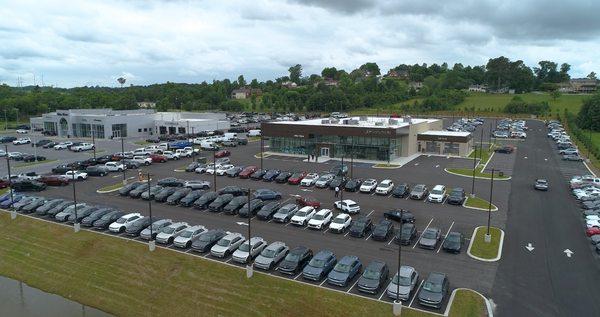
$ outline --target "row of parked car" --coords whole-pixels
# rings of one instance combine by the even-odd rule
[[[518,138],[523,139],[527,138],[527,133],[525,132],[529,129],[527,128],[525,120],[513,120],[508,118],[497,121],[496,128],[493,133],[493,137],[498,138]]]
[[[581,208],[581,212],[586,224],[586,234],[590,239],[591,243],[596,246],[596,252],[600,254],[600,178],[590,175],[584,175],[582,176],[575,176],[570,181],[570,187],[575,198],[579,201]]]
[[[60,222],[80,223],[85,227],[119,233],[148,240],[154,240],[158,243],[188,249],[198,253],[208,253],[215,258],[231,258],[234,262],[242,264],[252,264],[255,268],[267,271],[277,269],[281,274],[293,276],[299,274],[306,280],[319,282],[325,279],[331,286],[346,287],[358,278],[355,285],[359,291],[375,295],[385,288],[386,295],[393,299],[408,300],[418,288],[420,278],[418,272],[411,266],[402,266],[386,287],[390,269],[385,262],[377,260],[371,262],[364,267],[358,256],[349,255],[338,258],[331,250],[321,250],[316,252],[304,246],[291,248],[281,241],[268,242],[261,237],[251,237],[248,241],[242,233],[230,232],[220,229],[209,229],[201,225],[189,225],[188,223],[169,219],[152,219],[137,212],[128,213],[108,207],[78,203],[63,199],[53,199],[14,193],[12,200],[9,193],[0,196],[0,204],[5,208],[12,208],[20,212],[53,219]],[[417,295],[418,300],[422,305],[440,308],[449,291],[449,279],[444,273],[432,272],[425,280]]]
[[[561,123],[555,120],[547,122],[548,132],[547,136],[555,141],[555,142],[559,155],[562,155],[562,159],[566,161],[583,161],[583,158],[581,157],[577,148],[572,142],[570,137],[563,127]]]

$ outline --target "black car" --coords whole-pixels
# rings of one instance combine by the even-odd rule
[[[95,166],[98,165],[97,159],[93,158],[90,158],[79,162],[79,168],[80,170],[84,170],[91,166]]]
[[[278,267],[278,271],[283,274],[294,275],[299,272],[303,270],[307,263],[312,259],[313,255],[312,250],[306,247],[302,246],[298,246],[290,250],[284,259],[279,263]]]
[[[442,247],[445,251],[452,253],[460,253],[462,248],[463,240],[464,240],[462,234],[459,232],[450,232],[446,237],[443,242]]]
[[[66,217],[66,221],[69,223],[73,223],[75,222],[79,223],[86,217],[90,215],[94,212],[98,210],[103,209],[102,207],[94,206],[88,206],[81,209],[82,210],[77,209],[77,213],[75,216],[75,213],[71,214]]]
[[[185,171],[188,172],[194,172],[196,168],[200,166],[202,164],[198,162],[193,162],[186,166]]]
[[[235,197],[231,194],[221,194],[212,202],[208,205],[208,207],[209,211],[214,212],[219,212],[223,210],[223,208]]]
[[[108,208],[102,208],[93,212],[89,215],[85,217],[81,220],[81,225],[87,227],[92,227],[95,221],[99,220],[101,217],[115,210]]]
[[[85,170],[88,175],[91,176],[100,176],[100,177],[104,176],[108,174],[108,170],[103,166],[88,166]]]
[[[408,245],[412,244],[412,243],[417,236],[417,230],[415,225],[411,223],[407,223],[402,225],[400,231],[399,229],[395,237],[395,243],[404,245]]]
[[[93,223],[93,228],[97,230],[103,230],[107,229],[109,225],[117,220],[126,214],[127,213],[120,211],[116,210],[112,210],[114,211],[109,212]]]
[[[409,185],[406,183],[400,183],[402,184],[398,184],[393,190],[391,194],[395,197],[402,198],[406,197],[409,193]]]
[[[192,206],[195,201],[202,196],[205,192],[204,190],[192,190],[192,191],[188,193],[185,197],[181,198],[179,202],[180,205],[186,207]]]
[[[21,212],[27,214],[32,213],[39,207],[45,204],[48,201],[45,199],[37,199],[26,205],[20,209]]]
[[[112,161],[112,155],[105,155],[97,158],[96,160],[98,164],[104,164],[108,162]]]
[[[274,178],[275,182],[280,183],[286,183],[290,177],[291,177],[292,173],[288,171],[284,171],[280,173]]]
[[[257,213],[257,215],[258,219],[263,220],[270,220],[275,212],[277,211],[281,204],[276,201],[272,201],[261,207],[263,208],[261,208]]]
[[[227,170],[225,173],[228,177],[235,177],[239,176],[240,172],[242,171],[244,167],[242,166],[236,166],[232,168]]]
[[[247,189],[241,188],[237,186],[227,186],[219,190],[219,193],[222,194],[230,194],[234,196],[240,196],[245,195],[248,193]]]
[[[5,137],[0,137],[0,143],[7,143],[17,140],[17,138],[12,136],[3,136]]]
[[[514,150],[513,147],[509,146],[504,146],[499,148],[498,148],[494,150],[494,152],[499,153],[507,154],[511,154],[513,151]]]
[[[211,191],[210,192],[206,192],[193,203],[194,208],[201,210],[206,209],[210,203],[212,203],[219,195],[218,193]]]
[[[170,205],[177,205],[181,199],[188,195],[192,190],[191,188],[182,188],[178,189],[166,199],[166,203]]]
[[[138,236],[141,232],[141,231],[150,226],[152,222],[150,218],[151,217],[144,217],[135,221],[128,227],[127,227],[125,231],[127,235],[134,236]],[[157,221],[157,219],[154,220]]]
[[[193,241],[191,245],[191,249],[196,252],[203,253],[208,251],[222,238],[228,233],[220,229],[216,230],[209,230],[197,236]]]
[[[386,212],[384,212],[384,218],[398,222],[407,223],[413,223],[415,222],[415,218],[413,214],[409,211],[408,211],[401,209],[393,209],[395,210],[390,210]]]
[[[122,187],[118,190],[119,195],[123,196],[127,196],[129,193],[131,191],[135,189],[145,183],[139,182],[132,182],[134,183],[130,183]]]
[[[360,179],[349,179],[344,186],[344,190],[350,192],[357,192],[362,184],[362,180]]]
[[[72,166],[63,164],[61,165],[59,165],[51,169],[52,173],[55,174],[63,174],[74,169],[77,170],[78,168],[79,167],[72,168]]]
[[[269,170],[263,175],[262,179],[263,181],[267,181],[269,182],[275,180],[281,172],[281,171],[274,169],[270,170]],[[287,179],[281,182],[287,182]],[[290,175],[291,177],[291,174]],[[288,177],[289,179],[289,176]]]
[[[54,218],[56,214],[73,205],[74,205],[74,202],[72,201],[66,201],[46,211],[45,215],[50,216],[50,218]]]
[[[259,169],[250,175],[250,179],[255,180],[261,180],[263,177],[267,172],[267,170],[265,169]]]
[[[342,176],[336,176],[334,179],[333,178],[329,184],[329,189],[335,190],[334,189],[337,187],[341,189],[344,187],[347,180],[347,178]]]
[[[170,196],[177,191],[177,187],[165,187],[156,194],[154,196],[154,200],[157,202],[165,202],[169,196]]]
[[[47,185],[43,183],[31,180],[20,180],[16,181],[12,181],[12,188],[13,190],[22,192],[27,191],[42,191],[46,189]]]
[[[51,209],[65,202],[65,200],[63,199],[55,199],[47,201],[42,205],[40,206],[35,210],[35,214],[43,216],[44,215]]]
[[[184,185],[184,181],[178,179],[173,177],[169,177],[169,178],[162,179],[157,182],[158,187],[159,186],[166,187],[183,187]]]
[[[358,280],[357,285],[358,290],[365,293],[373,294],[377,294],[382,287],[384,287],[386,282],[389,275],[389,269],[386,263],[378,260],[374,260],[368,264],[365,268],[364,272]]]
[[[257,211],[264,205],[264,201],[263,201],[259,199],[253,199],[249,201],[251,202],[246,202],[243,207],[239,209],[238,213],[240,217],[248,218],[248,214],[250,211],[251,216],[252,216],[256,215]]]
[[[466,198],[465,190],[462,188],[454,188],[450,193],[447,198],[446,202],[449,204],[458,205],[462,205],[464,201]]]
[[[47,139],[43,139],[41,140],[40,140],[33,144],[31,145],[33,146],[35,145],[37,147],[42,147],[47,144],[53,141]]]
[[[362,216],[355,220],[352,224],[349,230],[349,235],[353,237],[357,237],[359,238],[364,237],[367,233],[371,231],[373,224],[371,219],[364,216]]]
[[[140,167],[141,165],[141,163],[136,161],[130,160],[124,160],[122,161],[126,168],[131,170],[132,169],[136,169]]]
[[[449,289],[449,282],[447,276],[443,273],[431,272],[428,277],[423,283],[421,288],[417,296],[420,304],[424,306],[432,307],[437,309],[441,308],[441,307]]]
[[[128,195],[133,198],[141,198],[139,197],[143,194],[142,193],[148,190],[149,184],[147,183],[142,183],[142,184],[138,186],[132,190],[129,191]]]
[[[23,155],[22,160],[25,162],[45,161],[47,157],[38,155],[37,156],[33,155],[26,154],[28,155]]]
[[[42,148],[53,148],[56,144],[57,146],[58,142],[52,141],[51,141],[47,143],[42,146]]]
[[[237,214],[239,209],[248,201],[248,198],[244,196],[237,196],[239,197],[235,197],[229,201],[225,207],[223,207],[223,212],[226,214],[233,215]]]
[[[390,236],[394,234],[394,229],[393,225],[391,221],[386,219],[382,219],[375,226],[373,230],[372,236],[371,236],[373,240],[380,241],[387,241]]]

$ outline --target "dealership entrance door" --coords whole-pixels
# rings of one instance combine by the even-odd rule
[[[320,150],[320,156],[323,157],[330,157],[330,149],[327,147],[321,147]]]

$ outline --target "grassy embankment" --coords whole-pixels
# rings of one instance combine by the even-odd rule
[[[118,316],[139,316],[141,312],[149,316],[179,315],[232,316],[391,316],[392,307],[388,304],[339,293],[257,273],[251,279],[247,279],[244,270],[159,248],[154,252],[149,252],[146,245],[86,231],[74,233],[71,228],[47,223],[21,216],[11,221],[8,213],[0,213],[0,274],[26,283],[32,286],[100,309]],[[481,316],[485,306],[469,292],[461,292],[455,301],[451,316]],[[403,317],[433,316],[429,314],[407,308],[403,310]]]
[[[490,243],[486,243],[484,239],[487,229],[486,227],[478,227],[476,231],[474,240],[470,250],[471,255],[479,257],[485,259],[495,259],[498,255],[501,238],[501,230],[494,227],[490,227],[491,241]]]

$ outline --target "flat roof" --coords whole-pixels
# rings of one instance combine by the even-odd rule
[[[421,135],[442,136],[447,136],[466,137],[472,134],[470,132],[456,131],[435,130],[431,130],[421,133],[418,134]]]
[[[388,129],[390,128],[394,129],[406,127],[411,124],[430,123],[440,120],[438,119],[428,119],[404,117],[397,118],[385,117],[350,117],[337,119],[331,118],[321,118],[297,121],[278,121],[270,122],[268,123],[283,125],[294,125],[317,126],[346,127],[353,127],[376,128]]]

